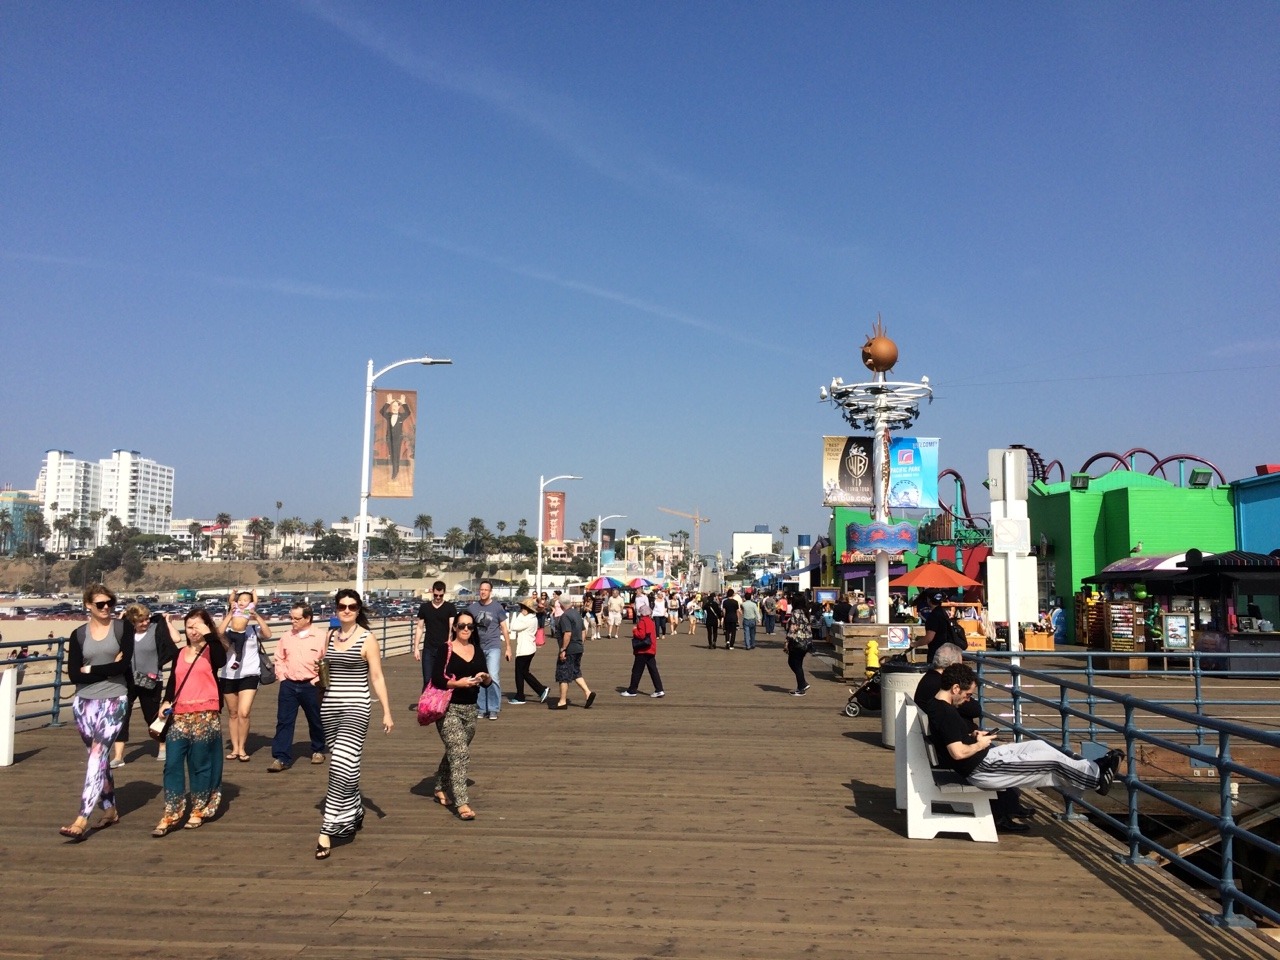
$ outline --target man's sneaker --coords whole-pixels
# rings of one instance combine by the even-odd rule
[[[278,759],[274,759],[267,769],[267,773],[276,773],[284,771],[288,769],[290,765]]]
[[[808,687],[800,690],[791,691],[789,695],[795,697],[802,697],[806,695]]]
[[[549,688],[545,688],[539,697],[539,703],[545,703],[550,692]]]
[[[800,688],[800,692],[802,693],[806,693],[810,690],[810,685],[806,684],[803,688]]]
[[[508,698],[507,703],[510,705],[522,705],[526,703],[525,699]]]
[[[125,766],[125,762],[122,758],[121,760],[111,760],[108,766],[112,769],[116,769],[121,768]]]
[[[1101,795],[1107,795],[1116,778],[1120,762],[1125,756],[1123,752],[1118,750],[1111,750],[1096,762],[1099,768],[1099,784],[1096,790]]]
[[[487,715],[487,719],[494,721],[498,720],[498,713],[492,713]]]
[[[1029,826],[1004,816],[995,818],[995,826],[998,832],[1005,833],[1025,833],[1031,830]]]
[[[316,765],[323,764],[326,758],[324,754],[320,752],[315,752],[311,757],[310,764]]]
[[[638,696],[637,692],[633,692],[628,690],[620,691],[620,696],[624,697],[633,698]]]
[[[166,761],[166,746],[162,743],[159,748],[156,760],[162,762]]]
[[[665,697],[665,691],[657,691],[650,694],[650,697],[656,699]]]

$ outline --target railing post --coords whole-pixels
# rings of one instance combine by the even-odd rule
[[[1191,651],[1192,661],[1192,672],[1193,676],[1195,712],[1199,714],[1203,714],[1203,679],[1201,657],[1201,651]],[[1196,731],[1197,745],[1204,746],[1205,731],[1203,726],[1197,724]]]
[[[1234,818],[1232,810],[1232,777],[1225,765],[1230,762],[1230,733],[1219,731],[1219,753],[1217,765],[1220,784],[1219,802],[1220,806],[1221,863],[1218,888],[1221,900],[1221,915],[1202,914],[1203,918],[1216,926],[1229,927],[1255,927],[1252,921],[1235,913],[1235,898],[1237,890],[1234,878]]]
[[[51,710],[51,727],[58,728],[63,725],[60,719],[61,699],[61,691],[63,682],[67,638],[60,638],[57,642],[57,646],[53,686],[53,700]]]
[[[1097,730],[1095,721],[1097,702],[1093,691],[1096,684],[1094,665],[1094,651],[1086,651],[1086,684],[1090,692],[1086,696],[1087,711],[1089,718],[1089,739],[1093,740],[1097,739]]]

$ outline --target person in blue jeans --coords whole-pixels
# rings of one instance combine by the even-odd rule
[[[741,607],[743,631],[743,649],[755,649],[756,632],[761,613],[759,605],[755,600],[753,592],[748,588],[744,593],[744,597]]]
[[[277,705],[277,723],[272,745],[273,762],[268,766],[268,772],[274,773],[286,770],[293,764],[292,750],[297,714],[300,708],[307,720],[311,751],[311,764],[324,763],[325,738],[320,709],[319,690],[317,684],[317,664],[324,654],[327,639],[323,630],[313,627],[313,610],[307,603],[297,603],[290,610],[291,629],[278,643],[275,654],[276,669],[280,682]]]
[[[492,585],[490,581],[482,580],[478,590],[478,599],[466,608],[476,623],[480,648],[485,656],[486,672],[492,681],[489,685],[480,689],[477,700],[478,716],[497,721],[502,701],[500,682],[500,670],[502,661],[512,661],[512,649],[507,622],[507,613],[501,604],[492,599]]]

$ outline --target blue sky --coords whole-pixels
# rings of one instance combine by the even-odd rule
[[[175,515],[283,513],[331,520],[357,511],[364,368],[424,353],[454,359],[454,366],[397,370],[378,385],[420,391],[418,496],[371,506],[403,523],[430,512],[438,527],[535,518],[539,474],[582,473],[567,489],[569,528],[596,514],[627,513],[618,524],[661,535],[686,525],[656,507],[704,512],[704,548],[728,548],[729,533],[762,524],[821,534],[820,436],[845,432],[837,411],[816,401],[820,383],[863,378],[857,352],[879,313],[901,352],[896,379],[930,378],[937,391],[913,432],[941,438],[941,463],[964,473],[977,508],[988,448],[1023,442],[1075,469],[1093,452],[1134,448],[1205,455],[1233,479],[1280,457],[1275,381],[1280,364],[1280,6],[1273,3],[978,4],[818,3],[334,3],[7,4],[0,8],[0,302],[6,335],[0,482],[28,488],[51,446],[94,460],[124,446],[177,467]]]

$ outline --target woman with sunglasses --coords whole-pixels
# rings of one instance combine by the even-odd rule
[[[165,665],[171,662],[178,651],[162,615],[150,613],[148,607],[134,602],[125,608],[121,619],[131,626],[134,634],[133,670],[126,679],[129,690],[125,719],[112,750],[111,769],[124,766],[124,750],[130,738],[130,727],[135,699],[141,707],[144,723],[148,726],[157,719],[163,694],[163,674]],[[164,762],[166,755],[165,745],[162,741],[159,745],[157,759]]]
[[[383,710],[382,728],[388,735],[394,726],[377,641],[371,634],[360,594],[353,589],[343,588],[335,595],[335,609],[340,625],[329,632],[324,659],[328,665],[330,684],[321,705],[321,714],[330,761],[327,792],[324,800],[322,826],[315,850],[316,860],[328,859],[332,851],[332,838],[353,836],[363,825],[363,803],[360,787],[360,763],[370,720],[370,690],[375,694]]]
[[[226,637],[233,647],[229,661],[219,672],[219,685],[227,707],[230,746],[226,755],[226,760],[251,761],[246,749],[252,708],[260,680],[263,641],[271,639],[271,631],[266,621],[256,610],[253,593],[244,590],[233,600],[219,626],[219,634]],[[240,621],[244,622],[244,630],[233,630]],[[236,645],[242,648],[237,655]],[[243,638],[238,640],[236,634]]]
[[[100,802],[105,814],[96,826],[99,830],[119,821],[110,766],[111,748],[127,715],[129,692],[127,678],[132,670],[133,630],[123,622],[112,619],[116,598],[104,584],[94,583],[84,591],[83,598],[90,620],[74,630],[70,638],[67,669],[70,681],[76,686],[73,714],[77,728],[88,750],[88,760],[79,814],[71,824],[60,828],[60,833],[76,842],[84,840],[89,831],[88,819]]]
[[[171,722],[165,738],[164,813],[151,835],[158,838],[174,830],[187,812],[186,829],[196,829],[215,815],[220,805],[223,769],[221,717],[223,699],[217,673],[227,662],[230,645],[217,629],[208,610],[197,607],[191,609],[181,623],[175,616],[168,621],[171,634],[185,631],[185,647],[175,656],[160,712],[162,716],[171,714]]]
[[[439,689],[452,689],[453,695],[445,715],[435,725],[446,750],[435,775],[434,796],[442,806],[450,806],[450,797],[445,791],[449,788],[458,818],[467,821],[473,821],[477,816],[470,806],[467,785],[469,762],[469,746],[476,732],[478,711],[477,704],[479,687],[489,687],[493,680],[485,670],[486,661],[475,640],[476,626],[474,616],[464,609],[454,621],[452,633],[444,655],[439,657],[435,665],[432,683]]]

